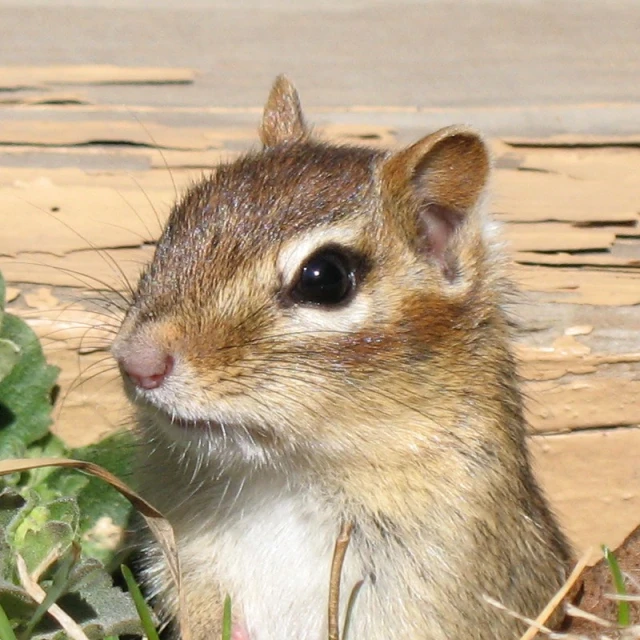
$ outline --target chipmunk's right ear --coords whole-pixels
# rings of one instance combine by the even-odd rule
[[[265,106],[259,133],[261,141],[265,147],[272,147],[283,143],[292,142],[305,138],[308,134],[308,130],[304,120],[298,94],[292,83],[283,75],[279,75],[274,82]]]
[[[452,281],[456,277],[458,257],[454,246],[460,235],[459,230],[467,226],[476,211],[488,180],[490,169],[489,152],[481,137],[473,130],[460,126],[452,126],[440,130],[426,137],[409,147],[391,156],[383,166],[382,175],[383,185],[397,215],[406,218],[403,225],[409,232],[418,251],[429,256],[440,265],[445,276]]]

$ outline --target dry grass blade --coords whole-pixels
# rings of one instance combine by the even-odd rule
[[[34,458],[32,459],[17,459],[0,461],[0,476],[7,474],[25,471],[36,468],[51,466],[74,468],[104,480],[126,497],[141,514],[160,545],[178,590],[180,601],[180,617],[181,640],[190,640],[191,636],[187,610],[183,589],[181,587],[181,578],[178,555],[173,530],[168,522],[161,513],[118,478],[102,467],[89,462],[64,458]]]
[[[81,628],[69,615],[56,604],[51,604],[46,611],[57,621],[68,636],[73,640],[89,640]],[[25,591],[40,605],[46,598],[48,594],[30,577],[24,559],[18,554],[16,561],[20,582]]]
[[[567,607],[567,614],[573,617],[580,618],[586,620],[595,624],[603,628],[614,628],[614,625],[608,621],[594,614],[585,611],[573,605],[569,604]]]
[[[550,637],[553,637],[553,632],[543,625],[508,608],[498,601],[485,594],[483,598],[487,603],[499,610],[504,612],[512,617],[525,623],[536,630],[536,633],[540,632],[545,634]]]
[[[339,610],[340,590],[341,574],[344,560],[353,528],[353,522],[344,522],[335,545],[331,569],[330,580],[329,602],[328,615],[328,636],[329,640],[340,640],[339,619]]]
[[[593,549],[588,549],[579,560],[564,584],[556,593],[525,633],[520,640],[531,640],[535,637],[552,614],[576,582],[584,570],[593,554]]]
[[[627,594],[623,595],[614,593],[606,593],[605,596],[607,598],[616,601],[622,601],[640,603],[640,595],[635,595]]]

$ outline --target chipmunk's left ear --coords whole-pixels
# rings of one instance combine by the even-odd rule
[[[272,147],[283,143],[292,142],[305,138],[308,134],[308,130],[304,120],[298,94],[294,86],[284,75],[280,75],[275,80],[266,103],[259,132],[260,138],[265,147]]]
[[[409,230],[417,250],[430,256],[441,266],[446,276],[451,280],[454,276],[456,258],[452,253],[452,245],[458,230],[473,217],[486,186],[490,171],[490,160],[487,146],[476,132],[463,126],[455,126],[442,129],[426,137],[409,147],[391,156],[383,166],[382,177],[384,187],[393,207],[404,219],[404,226]]]

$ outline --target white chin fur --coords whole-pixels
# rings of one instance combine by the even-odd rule
[[[173,420],[166,414],[159,412],[149,413],[144,418],[145,429],[152,438],[159,436],[165,441],[165,445],[177,450],[183,455],[197,461],[198,466],[211,462],[215,462],[216,467],[220,468],[242,463],[260,466],[267,463],[270,457],[269,453],[256,437],[252,429],[238,421],[220,420]]]

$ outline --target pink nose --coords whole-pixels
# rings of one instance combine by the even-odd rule
[[[174,366],[174,360],[172,356],[153,349],[140,349],[129,353],[118,361],[123,370],[136,386],[145,390],[149,390],[157,388],[161,386],[166,378],[171,374]]]

